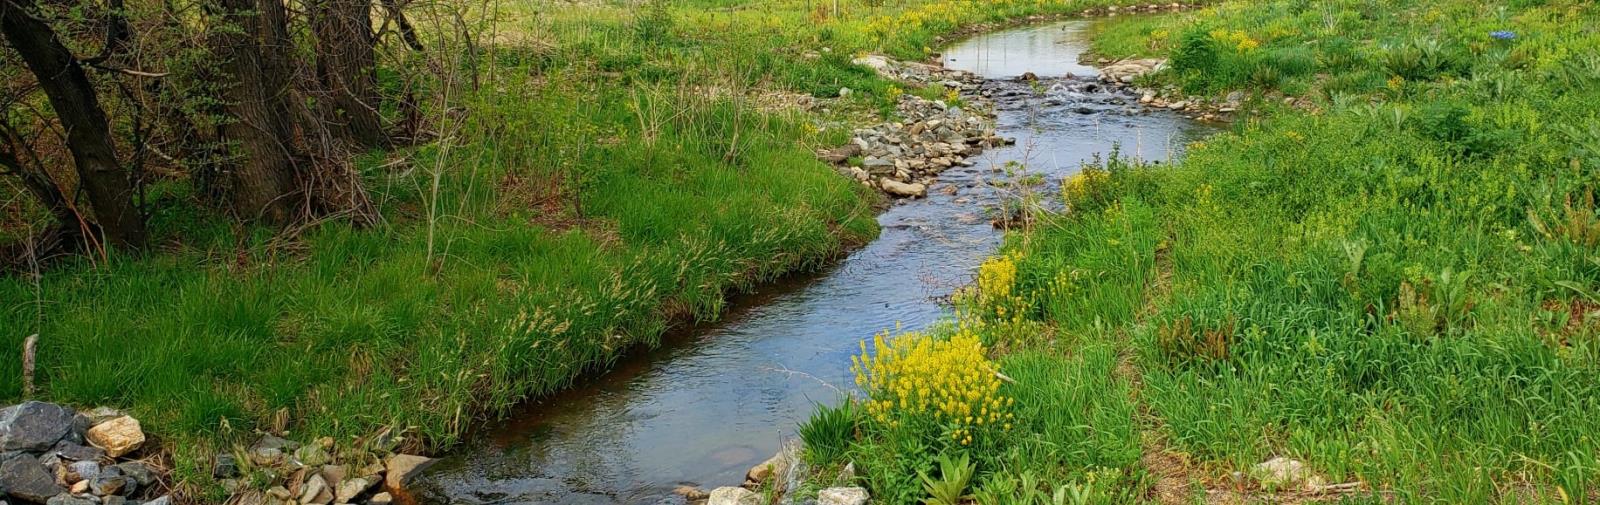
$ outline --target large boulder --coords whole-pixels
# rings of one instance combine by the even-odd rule
[[[6,495],[35,503],[45,503],[51,498],[67,491],[56,484],[55,480],[35,456],[25,454],[14,456],[0,464],[0,490],[4,490]]]
[[[71,433],[74,423],[75,412],[63,406],[42,402],[31,401],[0,409],[0,452],[9,451],[43,452],[50,449]]]

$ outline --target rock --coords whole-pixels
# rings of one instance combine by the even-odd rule
[[[109,457],[120,457],[139,448],[145,442],[145,436],[137,420],[128,416],[120,416],[95,425],[88,430],[86,437],[89,443],[95,447],[103,449]]]
[[[55,404],[33,401],[23,403],[0,409],[0,451],[13,451],[42,452],[49,450],[70,433],[74,423],[74,411]]]
[[[836,487],[821,490],[818,494],[817,501],[818,505],[862,505],[866,504],[870,497],[866,489],[859,487]]]
[[[74,496],[70,494],[63,493],[53,497],[46,501],[46,505],[99,505],[99,503],[88,498]]]
[[[137,461],[128,461],[114,465],[123,475],[129,477],[141,488],[150,486],[157,481],[157,477],[156,472],[143,462]]]
[[[1020,79],[1024,81],[1037,81],[1038,79],[1037,75],[1032,72],[1025,72],[1021,75]]]
[[[710,493],[706,505],[761,505],[761,497],[757,494],[747,489],[740,487],[719,487]]]
[[[1253,467],[1252,476],[1264,486],[1270,488],[1283,488],[1292,487],[1306,480],[1310,475],[1303,462],[1290,458],[1276,457]]]
[[[267,447],[253,449],[250,455],[250,459],[255,465],[268,468],[282,465],[287,460],[281,449],[275,448]]]
[[[76,443],[64,440],[57,443],[44,457],[56,456],[62,459],[73,461],[98,461],[105,457],[107,453],[102,449],[84,446]]]
[[[866,66],[880,73],[888,71],[892,68],[888,57],[880,55],[865,55],[851,60],[851,64]]]
[[[1153,93],[1145,93],[1139,98],[1139,103],[1144,104],[1149,104],[1154,101],[1156,97]]]
[[[236,477],[240,475],[238,465],[235,457],[232,453],[223,452],[216,455],[214,459],[212,471],[213,477],[219,479]]]
[[[926,186],[919,183],[904,183],[883,177],[879,182],[880,187],[886,192],[895,196],[915,198],[916,197],[921,197],[926,195]]]
[[[146,502],[142,505],[172,505],[172,500],[170,495],[163,495],[155,499]]]
[[[1240,91],[1234,91],[1227,94],[1224,100],[1229,103],[1236,104],[1240,102],[1243,97],[1243,93]]]
[[[65,466],[59,474],[58,482],[69,484],[73,484],[81,481],[94,479],[101,475],[101,469],[99,463],[95,461],[78,461]]]
[[[403,489],[408,480],[437,462],[435,459],[415,455],[397,454],[388,458],[385,462],[386,471],[385,484],[392,489]]]
[[[388,505],[393,502],[393,498],[391,494],[387,492],[380,492],[369,499],[367,503],[370,505]]]
[[[680,485],[673,489],[673,493],[682,496],[691,501],[696,501],[708,498],[708,494],[700,488],[694,486],[684,485]]]
[[[746,480],[757,483],[761,483],[765,482],[775,474],[780,474],[786,471],[789,463],[783,452],[782,451],[763,462],[751,468],[746,475]]]
[[[114,495],[113,496],[103,497],[101,501],[101,505],[126,505],[130,502],[126,497]],[[247,505],[242,499],[241,501],[235,505]]]
[[[838,92],[838,97],[843,98],[850,96],[852,92],[851,88],[845,87],[841,87]]]
[[[332,502],[333,496],[332,492],[328,488],[327,484],[320,474],[313,474],[302,486],[301,492],[298,498],[298,502],[303,505],[326,505]]]
[[[1168,109],[1175,110],[1181,110],[1187,107],[1190,104],[1186,101],[1179,101],[1171,103],[1167,107]]]
[[[89,490],[94,494],[99,496],[120,495],[125,495],[130,494],[136,489],[137,485],[132,483],[130,477],[119,475],[102,475],[89,481]]]
[[[319,467],[330,461],[331,458],[325,449],[319,445],[307,445],[294,451],[294,460],[307,467]]]
[[[62,493],[64,489],[56,484],[54,479],[36,457],[28,454],[21,454],[13,457],[0,464],[0,487],[9,496],[36,503],[45,503],[52,497]]]
[[[282,501],[288,501],[294,496],[285,486],[275,486],[270,488],[266,492],[268,497]]]
[[[335,503],[351,503],[353,499],[371,489],[377,481],[375,478],[371,479],[360,477],[356,477],[343,480],[337,486],[337,490],[335,493]]]

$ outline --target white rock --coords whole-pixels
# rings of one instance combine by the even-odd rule
[[[836,487],[821,490],[818,494],[817,505],[862,505],[866,504],[870,497],[866,489],[859,487]]]
[[[1305,467],[1303,462],[1291,458],[1277,457],[1257,465],[1253,469],[1252,475],[1265,486],[1272,488],[1284,488],[1293,486],[1306,480],[1310,473]]]
[[[760,505],[761,501],[760,496],[750,490],[740,487],[720,487],[711,491],[706,505]]]
[[[879,182],[881,188],[886,192],[894,196],[907,197],[921,197],[926,195],[926,186],[919,183],[904,183],[883,177]]]

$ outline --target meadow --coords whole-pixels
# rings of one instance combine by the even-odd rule
[[[1189,95],[1245,94],[1246,108],[1229,131],[1191,145],[1183,162],[1163,167],[1115,157],[1087,165],[1060,189],[1067,210],[1010,235],[1005,249],[981,268],[950,325],[862,346],[859,401],[824,408],[800,430],[821,485],[836,484],[839,467],[853,462],[859,483],[889,502],[1028,504],[1059,503],[1594,503],[1600,500],[1600,300],[1600,220],[1594,197],[1600,182],[1600,12],[1592,3],[1568,1],[1305,1],[1221,2],[1191,13],[1100,24],[1094,47],[1100,55],[1169,57],[1169,68],[1140,84]],[[1257,466],[1278,456],[1304,462],[1305,478],[1275,482]],[[948,382],[948,369],[989,371]]]
[[[79,256],[0,275],[0,348],[19,350],[26,336],[39,334],[35,398],[81,406],[112,405],[135,415],[170,458],[174,480],[189,498],[222,498],[209,473],[213,454],[252,442],[262,431],[304,440],[325,436],[348,439],[391,427],[406,434],[406,449],[434,453],[448,449],[477,423],[601,369],[631,349],[654,345],[671,326],[718,318],[727,296],[791,272],[815,269],[877,233],[873,217],[879,197],[815,159],[813,149],[845,143],[849,125],[890,114],[898,88],[848,60],[869,50],[916,56],[959,27],[1031,14],[1072,12],[1094,2],[747,2],[657,0],[643,3],[441,3],[459,25],[419,23],[429,44],[458,30],[479,41],[456,64],[472,67],[479,83],[433,83],[443,96],[441,139],[358,159],[356,167],[382,217],[365,227],[335,217],[281,230],[240,224],[184,203],[197,198],[186,184],[161,184],[149,187],[151,251]],[[20,239],[40,211],[12,198],[1,239]],[[0,380],[0,403],[24,398],[21,381]],[[0,377],[21,377],[21,360],[0,359]],[[825,107],[803,107],[815,99],[830,99]]]

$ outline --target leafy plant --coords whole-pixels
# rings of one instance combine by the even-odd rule
[[[918,474],[923,483],[924,489],[929,496],[922,501],[927,505],[958,505],[973,497],[965,493],[967,487],[976,469],[976,465],[972,463],[966,454],[961,454],[958,459],[941,454],[938,459],[941,476],[937,479],[933,479],[923,472]]]

